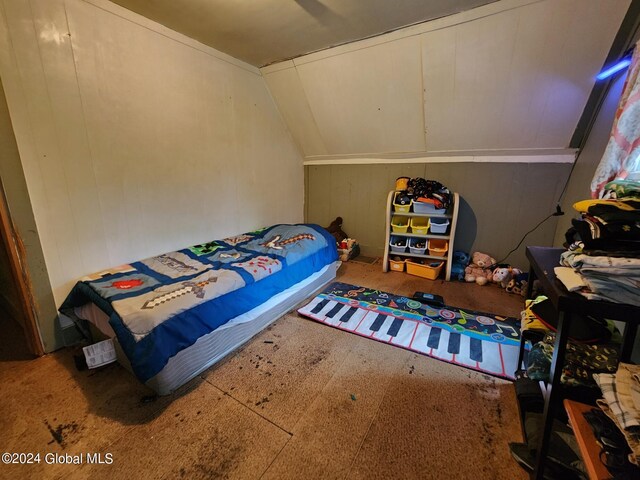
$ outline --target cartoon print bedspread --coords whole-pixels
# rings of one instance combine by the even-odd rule
[[[63,313],[92,301],[110,317],[110,323],[137,376],[145,382],[161,371],[172,356],[233,318],[258,306],[276,294],[294,285],[338,259],[334,238],[324,228],[311,224],[278,225],[261,230],[210,242],[150,258],[97,273],[84,278],[75,285],[60,309]]]

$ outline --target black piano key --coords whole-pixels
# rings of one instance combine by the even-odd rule
[[[370,328],[370,330],[374,332],[378,332],[386,319],[386,316],[382,314],[378,314],[377,318],[376,319],[372,324]]]
[[[432,327],[429,333],[429,337],[427,342],[427,346],[430,348],[437,349],[439,344],[441,333],[441,329],[439,328]]]
[[[354,307],[350,307],[338,320],[342,322],[348,322],[353,315],[358,309],[359,308]]]
[[[317,314],[318,313],[324,308],[329,301],[328,299],[324,299],[315,306],[311,311],[311,313]]]
[[[472,360],[479,362],[483,362],[482,349],[482,340],[476,338],[470,337],[470,350],[469,355]]]
[[[326,315],[327,317],[332,318],[342,309],[344,305],[340,303],[337,303]]]
[[[448,353],[457,354],[459,353],[460,349],[460,334],[451,332],[449,338],[448,346],[447,349]]]
[[[397,336],[398,333],[403,323],[403,320],[398,318],[394,318],[394,320],[391,325],[387,332],[389,336],[393,337]]]

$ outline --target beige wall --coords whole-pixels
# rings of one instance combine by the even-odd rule
[[[103,0],[0,0],[0,70],[38,232],[56,305],[60,304],[78,277],[108,267],[277,222],[294,222],[303,220],[303,168],[301,158],[290,138],[258,70]],[[47,350],[57,346],[47,323]]]
[[[542,0],[503,0],[465,12],[421,24],[377,37],[322,51],[266,67],[261,70],[292,134],[308,160],[319,159],[332,160],[356,156],[449,155],[454,152],[489,152],[493,155],[565,153],[594,81],[594,76],[601,67],[630,2],[626,0]]]
[[[398,175],[437,179],[459,193],[462,201],[455,248],[484,251],[500,259],[516,246],[524,234],[553,212],[575,155],[567,148],[588,96],[630,2],[626,0],[608,2],[573,0],[505,0],[377,37],[311,54],[261,69],[284,118],[306,159],[306,220],[326,225],[338,215],[344,218],[344,230],[359,241],[365,254],[380,255],[384,247],[384,202]],[[550,219],[523,241],[523,245],[553,245],[558,216]],[[527,268],[523,246],[508,259],[511,264]]]
[[[515,247],[525,233],[555,210],[555,204],[570,170],[570,164],[514,163],[436,163],[432,164],[348,165],[306,166],[306,220],[325,226],[338,216],[344,217],[343,230],[359,241],[363,254],[381,256],[385,242],[385,204],[388,192],[394,188],[398,176],[421,177],[439,181],[460,194],[461,202],[454,248],[472,252],[478,250],[489,254],[499,260]],[[529,268],[524,254],[525,245],[552,246],[557,219],[552,217],[526,239],[522,247],[509,257],[507,262],[524,269]]]
[[[566,214],[558,223],[558,227],[555,236],[555,245],[562,246],[565,240],[565,233],[571,226],[571,219],[581,216],[571,207],[575,202],[590,198],[590,184],[596,169],[603,155],[610,136],[613,121],[621,95],[626,75],[622,74],[616,77],[612,83],[604,102],[599,111],[595,122],[584,147],[579,155],[562,203],[562,207]]]

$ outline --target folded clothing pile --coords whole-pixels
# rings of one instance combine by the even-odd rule
[[[607,183],[604,192],[604,198],[583,200],[573,205],[574,209],[581,213],[581,218],[572,220],[573,229],[566,233],[568,238],[570,234],[577,233],[584,245],[584,253],[592,255],[599,255],[615,257],[640,257],[640,182],[628,180],[617,180]],[[569,244],[574,242],[567,238]]]
[[[620,363],[615,374],[595,374],[594,378],[601,390],[603,398],[597,401],[598,405],[607,416],[612,419],[625,438],[631,451],[628,457],[630,462],[640,467],[640,365],[635,365]]]
[[[628,180],[615,180],[605,185],[604,199],[591,199],[578,202],[572,207],[581,213],[581,218],[572,220],[573,227],[566,234],[567,242],[572,246],[561,257],[562,266],[555,269],[556,275],[570,291],[576,292],[590,299],[603,300],[640,306],[640,182]]]
[[[564,267],[558,267],[554,269],[557,277],[565,286],[569,290],[580,294],[591,300],[603,300],[640,306],[640,258],[630,258],[586,255],[578,248],[561,253],[561,263]]]

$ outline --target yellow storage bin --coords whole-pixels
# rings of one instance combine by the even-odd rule
[[[414,217],[410,219],[411,232],[420,235],[426,235],[428,232],[430,221],[428,217]]]
[[[403,272],[405,268],[405,261],[403,260],[391,260],[390,258],[389,263],[390,270],[399,272]]]
[[[413,203],[413,199],[407,204],[401,205],[403,204],[396,203],[396,200],[400,192],[397,192],[394,196],[393,204],[394,208],[394,211],[400,213],[406,213],[410,212],[411,207]]]
[[[398,216],[394,215],[391,220],[392,231],[395,233],[407,233],[409,225],[409,218],[404,216]]]
[[[442,257],[446,256],[448,249],[448,241],[441,239],[428,239],[428,247],[429,255]]]
[[[407,273],[432,280],[437,279],[444,264],[444,262],[439,261],[431,262],[424,264],[417,263],[407,259],[405,263],[406,263],[406,269]]]

